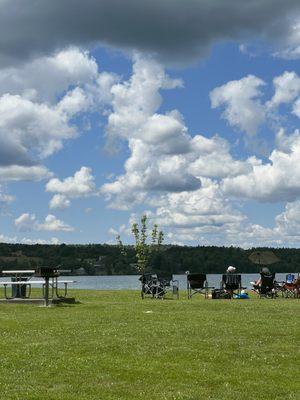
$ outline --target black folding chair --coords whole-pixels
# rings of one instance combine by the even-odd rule
[[[227,273],[229,274],[224,274],[222,275],[221,288],[222,289],[229,293],[232,298],[234,294],[240,294],[242,289],[246,289],[246,287],[242,287],[241,276],[240,274],[235,274]]]
[[[157,277],[159,285],[163,292],[162,296],[164,297],[168,292],[172,293],[173,299],[175,296],[178,300],[179,298],[179,281],[173,278],[173,275],[159,275],[158,273]]]
[[[276,297],[277,292],[276,287],[275,277],[275,273],[271,273],[267,274],[263,273],[260,273],[261,278],[261,282],[259,286],[258,285],[258,290],[260,297],[272,297],[272,298]]]
[[[203,294],[207,300],[208,297],[209,289],[214,289],[214,287],[210,287],[209,288],[207,279],[206,274],[193,273],[191,274],[187,274],[187,287],[188,299],[191,299],[193,295],[197,294]]]

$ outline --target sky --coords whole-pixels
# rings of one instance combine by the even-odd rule
[[[116,235],[120,234],[125,243],[132,243],[131,224],[147,214],[150,228],[155,222],[165,234],[165,242],[184,245],[195,245],[300,247],[300,4],[298,0],[226,0],[126,0],[72,0],[72,8],[69,0],[0,0],[0,242],[21,243],[116,243]]]

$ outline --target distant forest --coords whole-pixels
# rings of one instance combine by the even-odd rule
[[[136,260],[133,246],[126,246],[126,254],[125,256],[117,245],[98,244],[80,245],[38,245],[9,244],[3,243],[0,247],[0,270],[7,269],[23,269],[34,268],[38,266],[48,266],[55,267],[60,265],[62,269],[70,270],[70,274],[104,274],[112,275],[137,273],[135,268]],[[184,271],[210,273],[223,273],[229,265],[235,266],[238,272],[249,273],[259,272],[259,266],[248,260],[250,253],[257,250],[272,250],[281,261],[270,266],[271,270],[275,272],[300,272],[300,249],[280,248],[273,249],[260,248],[246,250],[234,247],[199,246],[195,247],[168,245],[164,245],[159,253],[153,255],[148,268],[149,272],[158,273],[184,273]]]

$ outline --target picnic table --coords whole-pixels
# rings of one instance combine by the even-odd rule
[[[49,299],[49,288],[51,293],[50,297],[62,298],[66,298],[68,290],[68,285],[77,281],[71,280],[58,280],[59,274],[56,269],[52,271],[54,272],[50,275],[43,276],[39,273],[38,277],[41,279],[35,279],[37,271],[35,270],[6,270],[2,271],[2,275],[11,276],[11,281],[0,281],[0,285],[4,287],[4,295],[6,299],[19,299],[30,298],[32,285],[37,285],[41,286],[42,290],[43,298],[45,299],[46,305],[48,305]],[[8,293],[7,287],[11,285],[11,297]],[[63,294],[60,293],[61,285],[63,285]]]

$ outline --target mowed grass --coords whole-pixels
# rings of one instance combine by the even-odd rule
[[[300,399],[299,361],[300,317],[300,301],[296,299],[259,299],[254,297],[249,300],[205,300],[199,296],[188,301],[183,290],[180,300],[140,299],[138,291],[91,291],[75,290],[71,292],[81,304],[45,308],[29,305],[0,304],[0,345],[1,351],[0,374],[0,399],[70,400],[123,399],[167,400],[230,399],[262,400],[271,399]]]

